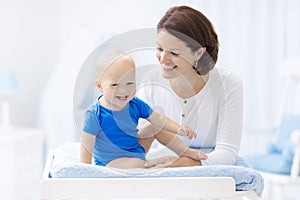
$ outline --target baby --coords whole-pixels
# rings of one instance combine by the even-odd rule
[[[179,125],[167,117],[155,111],[147,104],[135,96],[136,92],[136,79],[135,62],[130,56],[120,51],[112,51],[100,56],[97,62],[97,71],[98,79],[95,83],[101,94],[93,104],[86,111],[81,143],[80,160],[84,163],[91,163],[93,157],[96,165],[106,166],[118,168],[145,168],[145,151],[139,142],[137,125],[140,118],[144,118],[153,125],[159,128],[191,139],[196,137],[196,133],[188,127]]]

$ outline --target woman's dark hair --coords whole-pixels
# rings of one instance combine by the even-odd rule
[[[194,52],[201,47],[206,47],[206,52],[202,56],[198,62],[195,69],[200,75],[204,75],[208,73],[212,69],[213,69],[218,58],[218,54],[219,46],[218,37],[209,19],[200,12],[190,7],[186,6],[180,6],[176,7],[173,7],[168,10],[159,22],[157,26],[157,30],[159,31],[163,29],[167,31],[171,34],[185,42],[188,47]]]

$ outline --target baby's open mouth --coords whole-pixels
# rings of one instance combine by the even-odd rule
[[[116,96],[116,98],[122,101],[127,100],[129,96],[127,95],[125,96]]]

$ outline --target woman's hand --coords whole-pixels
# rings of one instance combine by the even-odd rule
[[[187,157],[191,158],[195,160],[205,160],[207,159],[207,155],[198,150],[190,148],[186,148],[188,149],[180,156]]]

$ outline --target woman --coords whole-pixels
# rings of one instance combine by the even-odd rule
[[[147,166],[152,167],[159,163],[171,167],[222,164],[235,164],[238,154],[242,131],[243,117],[243,85],[240,77],[233,73],[225,70],[214,68],[218,58],[219,43],[217,35],[210,21],[200,12],[190,7],[184,6],[174,7],[169,9],[159,22],[157,26],[157,45],[156,56],[160,64],[161,77],[156,74],[147,77],[147,83],[138,92],[139,97],[154,107],[160,107],[166,115],[178,123],[184,125],[188,126],[195,130],[198,136],[192,142],[181,138],[186,145],[193,148],[200,148],[200,150],[209,149],[207,160],[195,160],[183,156],[178,158],[169,156],[147,162]],[[143,138],[141,135],[141,143],[148,151],[154,138]],[[156,134],[158,140],[160,134]],[[169,137],[175,137],[171,133]]]

